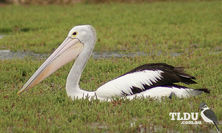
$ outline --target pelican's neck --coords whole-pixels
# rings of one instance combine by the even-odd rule
[[[84,46],[83,50],[82,51],[77,58],[68,75],[66,85],[66,91],[69,96],[74,95],[72,94],[77,94],[81,92],[83,92],[83,90],[81,90],[79,86],[79,82],[81,77],[81,75],[86,65],[86,64],[92,53],[93,48],[91,48]]]

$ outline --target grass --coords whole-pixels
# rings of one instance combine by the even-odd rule
[[[0,132],[108,132],[140,132],[144,131],[164,132],[169,131],[192,132],[208,132],[215,129],[212,125],[204,123],[199,116],[199,120],[204,124],[200,125],[181,125],[179,121],[170,121],[169,112],[198,112],[199,105],[203,100],[213,109],[220,121],[222,118],[222,92],[221,88],[222,84],[221,67],[222,46],[221,11],[221,2],[215,2],[165,2],[142,4],[108,4],[90,5],[78,4],[74,6],[24,6],[6,6],[0,8],[0,32],[8,35],[0,40],[0,49],[9,49],[15,51],[31,51],[41,53],[49,53],[61,43],[72,26],[80,24],[91,24],[96,28],[98,36],[98,41],[96,45],[95,51],[118,51],[127,52],[132,51],[157,52],[163,52],[158,56],[136,57],[135,58],[90,59],[84,72],[81,79],[81,87],[87,90],[94,90],[99,86],[108,81],[124,73],[141,64],[157,62],[163,62],[177,66],[183,66],[187,68],[187,72],[197,77],[198,84],[188,86],[195,88],[209,88],[211,92],[210,96],[206,94],[188,99],[163,99],[162,102],[149,99],[139,99],[131,101],[117,99],[111,103],[95,101],[90,102],[86,100],[71,101],[66,95],[65,88],[66,77],[72,64],[71,63],[64,67],[32,89],[20,96],[15,95],[17,92],[41,64],[44,60],[34,60],[30,58],[26,58],[22,60],[0,60],[0,96],[1,100],[0,105]],[[171,57],[169,52],[181,52],[181,56]]]
[[[95,49],[97,51],[142,51],[149,52],[157,49],[161,49],[167,52],[172,49],[182,51],[187,50],[185,48],[192,46],[191,44],[196,44],[198,48],[212,48],[221,44],[222,40],[221,36],[222,32],[221,19],[221,2],[161,2],[163,3],[131,4],[107,4],[89,5],[79,4],[72,6],[11,6],[1,7],[0,12],[0,18],[5,21],[0,21],[0,31],[9,35],[0,41],[0,49],[10,49],[14,51],[23,51],[23,50],[36,52],[49,53],[53,51],[53,49],[59,45],[73,26],[81,24],[91,24],[96,28],[98,35],[98,42]]]

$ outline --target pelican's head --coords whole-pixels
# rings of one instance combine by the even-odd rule
[[[24,85],[23,88],[17,93],[19,94],[23,92],[28,89],[33,87],[49,76],[64,65],[77,58],[79,54],[84,50],[82,49],[93,49],[96,41],[96,33],[94,28],[90,25],[79,25],[81,26],[76,26],[72,28],[69,32],[67,37],[66,38],[62,43],[47,59],[38,69]]]
[[[78,25],[80,26],[76,26],[72,28],[69,32],[67,37],[70,38],[77,39],[81,42],[85,44],[87,44],[89,42],[95,42],[96,40],[96,33],[94,28],[90,25]],[[89,43],[92,44],[96,44],[94,43]]]

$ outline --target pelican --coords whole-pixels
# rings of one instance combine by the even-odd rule
[[[183,67],[174,67],[170,65],[164,63],[160,63],[146,64],[138,67],[108,82],[103,85],[93,92],[84,90],[80,88],[79,83],[82,73],[85,67],[87,62],[91,55],[95,45],[96,41],[96,32],[94,28],[90,25],[80,25],[72,28],[69,32],[67,37],[62,43],[46,60],[37,70],[18,92],[20,94],[25,91],[33,87],[49,76],[54,72],[64,65],[76,59],[68,75],[66,83],[66,91],[69,98],[70,96],[72,100],[79,99],[83,99],[87,98],[90,99],[109,100],[115,97],[123,97],[130,100],[138,97],[149,97],[154,98],[169,97],[176,96],[180,98],[184,98],[201,94],[202,92],[209,93],[209,90],[204,88],[198,89],[194,89],[183,86],[178,85],[174,83],[181,82],[187,84],[192,84],[197,83],[194,81],[195,77],[185,73]]]

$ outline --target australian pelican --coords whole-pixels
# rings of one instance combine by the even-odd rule
[[[66,85],[66,89],[67,95],[73,99],[80,99],[84,98],[104,100],[109,100],[115,97],[124,97],[128,99],[132,99],[136,97],[143,97],[160,98],[164,96],[170,97],[174,95],[181,98],[193,96],[201,94],[203,92],[209,93],[208,89],[193,89],[182,86],[174,84],[180,82],[187,84],[192,84],[197,83],[194,81],[195,77],[189,75],[184,72],[182,67],[175,67],[168,65],[164,63],[146,64],[138,67],[106,83],[93,92],[87,91],[80,88],[79,83],[82,73],[85,67],[87,62],[91,55],[95,45],[96,41],[96,31],[92,26],[88,25],[79,25],[81,26],[76,26],[69,31],[67,38],[63,42],[48,58],[38,69],[24,85],[22,89],[17,93],[19,94],[28,89],[31,88],[49,76],[58,69],[72,60],[76,59],[74,64],[71,69],[68,75]]]

